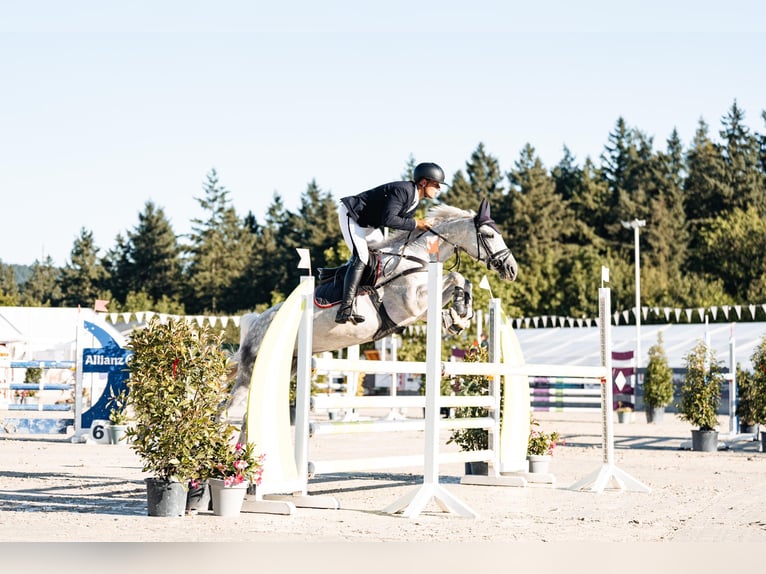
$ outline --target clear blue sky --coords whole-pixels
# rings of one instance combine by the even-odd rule
[[[250,210],[261,220],[276,191],[293,211],[311,179],[338,198],[399,178],[409,157],[440,163],[450,175],[462,168],[480,142],[509,171],[527,142],[533,145],[548,168],[559,162],[566,144],[580,162],[587,156],[598,158],[619,116],[654,138],[655,148],[662,148],[674,126],[687,146],[701,117],[716,138],[721,119],[736,98],[752,131],[766,132],[760,116],[766,104],[765,34],[766,4],[760,0],[673,2],[473,0],[359,2],[337,1],[160,0],[121,2],[104,0],[0,2],[0,261],[27,264],[50,254],[57,265],[64,265],[82,226],[92,231],[102,254],[114,244],[115,235],[134,228],[147,199],[163,208],[177,233],[188,233],[191,219],[203,215],[194,197],[201,197],[205,175],[214,167],[242,217]]]

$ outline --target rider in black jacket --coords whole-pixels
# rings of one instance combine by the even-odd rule
[[[415,219],[414,215],[420,200],[424,198],[434,199],[445,179],[444,172],[436,163],[421,163],[414,168],[413,181],[401,181],[384,184],[356,195],[342,198],[339,210],[339,220],[344,239],[352,252],[352,256],[345,276],[343,298],[335,319],[339,323],[351,322],[355,324],[363,322],[365,317],[353,312],[354,299],[365,267],[369,261],[368,242],[382,239],[381,228],[386,227],[405,231],[426,230],[431,226],[427,219]]]

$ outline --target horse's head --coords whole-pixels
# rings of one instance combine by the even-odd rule
[[[514,281],[517,274],[517,263],[510,250],[507,246],[498,227],[491,217],[489,204],[485,198],[481,203],[478,213],[472,218],[470,213],[446,206],[438,206],[428,213],[434,218],[433,232],[457,249],[486,264],[488,269],[493,269],[505,280]]]

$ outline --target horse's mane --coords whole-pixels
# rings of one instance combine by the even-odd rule
[[[465,210],[445,204],[437,204],[427,210],[426,218],[431,219],[433,227],[438,227],[440,224],[451,221],[476,217],[474,211]],[[402,230],[389,235],[388,239],[384,240],[377,244],[370,246],[377,249],[384,248],[399,242],[410,233]]]

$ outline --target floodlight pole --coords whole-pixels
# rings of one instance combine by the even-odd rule
[[[621,221],[622,226],[626,228],[632,228],[634,231],[634,246],[635,268],[635,307],[636,329],[635,363],[636,367],[635,376],[635,385],[637,390],[639,379],[639,370],[641,358],[641,340],[640,336],[641,322],[640,291],[640,258],[639,235],[639,228],[645,226],[645,220],[635,219],[631,221]]]

